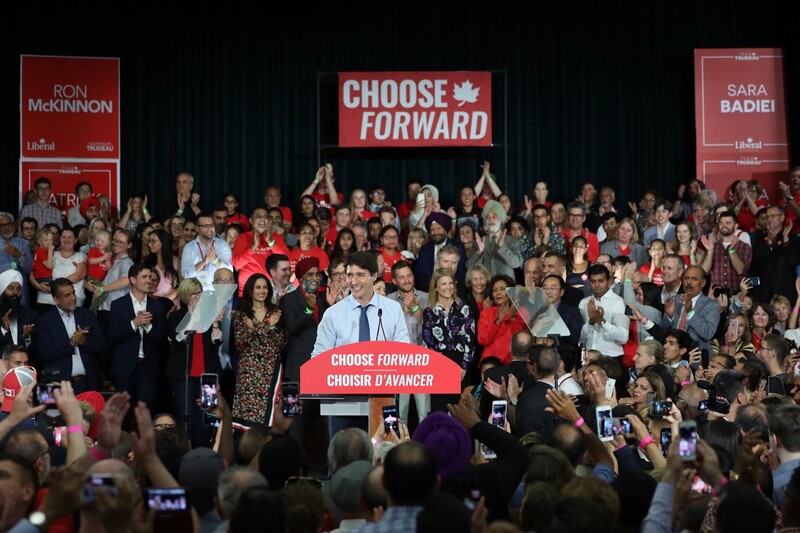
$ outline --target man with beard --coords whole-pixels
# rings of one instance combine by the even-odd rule
[[[774,295],[779,294],[787,297],[791,303],[798,297],[795,285],[796,274],[795,269],[800,262],[800,237],[791,234],[792,228],[791,224],[784,227],[785,213],[782,207],[770,205],[767,209],[768,224],[766,237],[753,241],[752,260],[748,276],[759,276],[761,284],[750,291],[750,295],[753,301],[768,302]]]
[[[476,235],[477,252],[469,260],[467,266],[469,268],[476,264],[481,264],[487,268],[492,276],[501,275],[506,275],[515,280],[515,269],[521,267],[523,262],[520,250],[521,241],[517,238],[507,235],[504,227],[507,216],[500,203],[494,200],[489,200],[483,209],[482,215],[486,237]]]
[[[6,270],[0,274],[0,351],[11,345],[22,345],[26,346],[30,344],[31,336],[37,316],[35,312],[21,303],[22,287],[23,278],[21,273],[15,270]]]
[[[672,212],[677,220],[688,220],[693,211],[693,204],[698,198],[701,191],[705,189],[705,184],[701,180],[695,179],[689,181],[688,186],[684,184],[680,185],[678,189],[677,200],[673,203]]]
[[[281,236],[276,233],[269,233],[268,210],[262,207],[258,207],[253,210],[250,220],[252,230],[239,235],[234,245],[232,253],[232,262],[238,273],[239,290],[238,295],[242,296],[245,284],[251,275],[258,273],[267,275],[266,260],[272,254],[278,254],[289,255],[289,250]]]
[[[323,274],[319,267],[319,259],[315,257],[307,257],[297,263],[295,273],[300,285],[298,289],[287,294],[279,301],[281,312],[281,323],[289,333],[289,342],[286,348],[286,362],[284,380],[290,382],[300,382],[300,367],[309,360],[317,335],[317,326],[328,307],[324,292],[318,293]],[[303,444],[304,435],[304,415],[300,415],[291,426],[289,434]]]
[[[424,344],[422,335],[423,309],[428,308],[428,296],[427,292],[415,290],[414,275],[410,266],[406,261],[400,260],[392,266],[392,279],[398,290],[386,296],[388,298],[397,302],[401,305],[411,343],[422,346]],[[420,422],[430,411],[430,395],[424,394],[414,394],[418,418]],[[404,423],[408,424],[408,412],[411,394],[400,394],[398,400],[398,416]]]
[[[705,249],[705,257],[700,265],[704,271],[709,272],[711,286],[717,286],[737,291],[743,277],[750,265],[752,254],[751,247],[739,240],[735,234],[737,227],[737,217],[734,211],[725,211],[719,215],[717,223],[718,231],[708,236],[703,235],[700,240]]]
[[[454,246],[459,250],[460,258],[455,276],[459,286],[465,284],[467,256],[462,243],[456,239],[449,239],[447,236],[452,227],[452,221],[446,213],[436,212],[430,214],[425,221],[425,228],[430,238],[429,242],[421,247],[414,268],[415,285],[418,290],[427,291],[436,263],[437,255],[441,248],[448,244]]]
[[[26,281],[31,272],[33,259],[31,249],[27,240],[14,234],[14,219],[12,215],[3,211],[0,215],[0,272],[4,272],[8,270],[15,270],[20,272],[23,276],[21,297],[23,305],[28,303]]]
[[[204,290],[211,290],[214,274],[218,268],[231,268],[232,258],[232,252],[226,241],[215,236],[215,225],[212,213],[201,213],[197,218],[198,234],[197,238],[189,242],[184,246],[181,263],[181,272],[184,278],[197,278],[203,285]]]

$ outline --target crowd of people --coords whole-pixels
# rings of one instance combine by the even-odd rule
[[[660,531],[792,531],[800,526],[800,397],[800,167],[780,183],[781,198],[767,198],[757,179],[733,182],[722,197],[694,179],[673,192],[645,190],[639,200],[620,205],[612,188],[585,183],[576,198],[555,198],[541,181],[519,202],[500,189],[487,161],[476,181],[460,188],[448,206],[436,185],[410,178],[403,201],[391,202],[382,186],[339,191],[331,164],[322,166],[296,201],[286,200],[278,186],[267,186],[262,203],[244,214],[233,191],[212,202],[200,197],[188,172],[177,175],[172,208],[151,214],[147,193],[133,194],[119,210],[84,182],[75,187],[78,204],[65,215],[50,205],[51,182],[39,177],[18,215],[0,212],[0,335],[4,397],[0,419],[0,531],[145,531],[162,527],[200,531]],[[461,368],[461,395],[397,395],[399,429],[369,434],[355,424],[330,423],[326,475],[310,476],[307,454],[310,405],[301,400],[298,416],[284,417],[281,384],[300,381],[300,367],[320,351],[341,344],[335,329],[347,318],[347,343],[377,338],[369,303],[382,302],[389,336],[440,352]],[[569,335],[535,337],[513,300],[515,286],[556,310]],[[148,516],[144,488],[187,489]],[[114,491],[96,487],[97,498],[82,498],[80,487],[100,474],[112,474]],[[686,420],[697,423],[696,451],[688,461],[679,443]],[[212,374],[219,385],[219,403],[203,406],[200,383]],[[36,405],[35,384],[48,384],[56,405]],[[208,315],[204,332],[186,327],[192,313]],[[222,286],[234,286],[230,299],[215,301]],[[626,423],[609,424],[605,409]]]

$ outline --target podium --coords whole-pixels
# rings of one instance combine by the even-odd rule
[[[420,345],[390,341],[368,341],[345,345],[323,352],[302,365],[300,371],[300,394],[303,399],[320,399],[320,413],[324,416],[368,416],[370,434],[374,434],[378,424],[382,422],[382,406],[394,404],[396,394],[460,394],[460,366],[442,354]]]

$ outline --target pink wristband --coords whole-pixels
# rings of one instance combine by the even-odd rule
[[[796,313],[800,313],[800,308],[795,307],[795,308],[792,309],[792,312]]]
[[[650,443],[654,442],[654,438],[651,436],[647,436],[649,437],[644,438],[639,444],[640,449],[645,450]]]
[[[574,427],[577,428],[579,428],[586,423],[583,417],[581,417],[574,423]]]
[[[102,460],[109,459],[110,455],[105,454],[99,451],[96,447],[92,447],[89,452],[94,458],[98,460]]]
[[[67,433],[78,433],[78,432],[82,433],[83,431],[83,427],[79,425],[75,425],[77,426],[69,426],[67,429]]]
[[[684,387],[692,383],[691,382],[690,380],[685,380],[687,381],[683,381],[680,383],[681,387]]]

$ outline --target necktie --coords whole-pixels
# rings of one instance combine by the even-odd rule
[[[370,341],[370,334],[369,323],[367,315],[367,311],[369,307],[369,304],[360,306],[361,314],[359,322],[359,342],[366,341]]]
[[[683,307],[680,317],[677,330],[678,329],[686,332],[687,315],[685,307]]]

